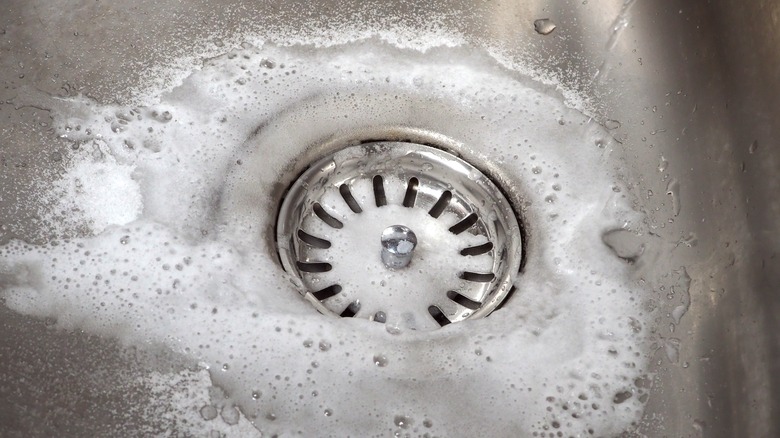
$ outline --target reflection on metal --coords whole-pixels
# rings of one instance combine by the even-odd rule
[[[277,221],[277,246],[284,268],[299,280],[305,297],[322,313],[384,321],[404,319],[406,325],[416,329],[434,329],[450,323],[487,316],[509,296],[521,265],[522,235],[516,213],[495,183],[472,165],[445,151],[416,143],[375,141],[344,148],[315,162],[293,183],[282,204]],[[346,261],[336,246],[356,251],[367,247],[365,266],[350,267],[346,276],[328,275]],[[416,289],[405,298],[380,287],[388,283],[397,288]],[[433,254],[431,247],[447,248],[446,240],[455,250],[447,254]],[[407,284],[417,272],[432,284]],[[448,266],[431,265],[431,259],[451,260]],[[418,245],[426,244],[427,258],[417,255]],[[366,225],[377,227],[375,235],[366,237]],[[473,268],[481,260],[480,269]]]
[[[382,248],[381,255],[383,263],[390,269],[399,269],[407,267],[411,261],[417,242],[417,238],[414,232],[406,226],[400,225],[394,225],[385,229],[381,236],[381,246]]]

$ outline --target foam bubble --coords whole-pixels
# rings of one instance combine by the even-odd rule
[[[635,214],[607,165],[612,142],[600,127],[515,71],[506,69],[486,54],[452,44],[426,48],[424,53],[372,41],[340,46],[263,47],[248,45],[211,59],[153,106],[125,107],[97,104],[84,98],[48,102],[61,137],[80,150],[52,192],[63,199],[51,217],[65,215],[71,229],[89,228],[89,236],[32,247],[16,241],[2,248],[1,272],[7,305],[21,313],[57,318],[60,325],[120,338],[135,344],[160,343],[198,359],[230,400],[263,433],[299,432],[305,435],[382,435],[395,432],[446,436],[488,434],[500,436],[617,435],[640,418],[646,390],[636,383],[647,371],[646,327],[650,318],[640,305],[643,291],[632,281],[630,267],[600,240],[605,231],[620,228]],[[488,164],[518,200],[529,231],[528,262],[516,283],[517,291],[505,307],[487,318],[424,333],[357,319],[334,319],[320,315],[300,297],[292,281],[278,268],[268,234],[275,219],[277,185],[292,178],[289,169],[308,147],[335,135],[379,124],[436,131],[463,143],[466,158]],[[371,255],[336,248],[354,266]],[[366,287],[366,280],[348,269],[333,273]],[[230,406],[219,414],[228,425],[240,421]],[[446,258],[428,274],[452,270]],[[200,415],[207,421],[218,411],[207,407]],[[412,281],[434,283],[423,276]]]
[[[117,163],[103,143],[95,141],[89,155],[83,153],[75,156],[62,179],[56,182],[52,195],[57,196],[55,211],[68,212],[64,216],[66,221],[74,225],[87,222],[94,233],[98,233],[112,225],[126,225],[139,218],[142,208],[142,197],[138,182],[132,177],[135,166],[131,164],[125,165]]]

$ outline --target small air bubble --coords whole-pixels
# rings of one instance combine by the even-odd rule
[[[613,399],[613,403],[618,404],[620,404],[632,397],[632,393],[629,391],[624,391],[614,395]]]
[[[231,425],[237,425],[240,419],[240,414],[238,410],[235,406],[225,406],[222,410],[221,417],[226,424]]]
[[[405,429],[409,428],[412,422],[411,418],[401,415],[397,415],[394,419],[394,424],[399,427],[403,429]]]
[[[385,312],[381,311],[377,311],[373,317],[373,320],[377,322],[382,323],[386,322],[386,316]]]
[[[383,354],[378,354],[373,356],[373,361],[375,365],[379,367],[383,367],[387,366],[388,362],[388,361],[387,357]]]
[[[207,406],[203,406],[200,410],[200,414],[203,419],[207,421],[213,420],[214,419],[218,416],[218,412],[216,408],[214,406],[210,405],[205,405]]]

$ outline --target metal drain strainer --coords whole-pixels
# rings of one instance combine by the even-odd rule
[[[477,169],[456,156],[432,147],[402,142],[372,142],[346,148],[313,164],[294,182],[282,204],[277,223],[277,245],[284,268],[299,280],[302,293],[320,312],[345,317],[362,317],[412,329],[429,330],[466,319],[487,316],[509,295],[521,263],[522,235],[516,216],[509,203],[495,184]]]

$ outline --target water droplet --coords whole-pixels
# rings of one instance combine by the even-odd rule
[[[542,19],[538,19],[534,21],[534,28],[537,33],[543,35],[547,35],[554,31],[557,27],[555,23],[551,20],[547,18]]]
[[[672,317],[674,321],[675,324],[679,324],[682,317],[687,313],[689,306],[685,304],[677,306],[673,309],[672,313]]]
[[[677,245],[683,244],[684,245],[689,248],[697,245],[698,241],[697,237],[695,233],[690,233],[686,236],[682,237],[678,240]]]
[[[666,157],[661,156],[660,159],[658,167],[658,171],[660,172],[664,172],[667,169],[668,165],[668,161],[664,158]]]
[[[613,130],[617,129],[621,127],[621,123],[619,121],[611,119],[607,119],[609,120],[606,120],[604,126],[609,130]]]
[[[327,417],[329,417],[333,415],[333,411],[330,409],[325,409],[324,411],[324,415]]]
[[[309,339],[303,341],[303,345],[305,348],[309,348],[312,347],[313,343],[313,341]]]
[[[328,342],[323,340],[319,342],[319,349],[322,351],[326,351],[330,350],[331,346],[332,345]]]
[[[120,237],[120,244],[125,245],[129,242],[130,237],[127,235]]]
[[[757,140],[754,140],[749,147],[749,152],[750,154],[754,154],[757,150],[759,145]]]
[[[255,400],[259,400],[262,395],[263,394],[259,391],[253,391],[251,395],[252,399]]]
[[[669,338],[665,339],[663,344],[664,350],[669,361],[673,363],[679,363],[679,358],[680,340],[676,338]]]
[[[679,194],[680,186],[678,181],[674,178],[672,178],[667,185],[666,194],[672,197],[672,204],[674,216],[678,216],[680,212],[681,207],[680,203]]]

